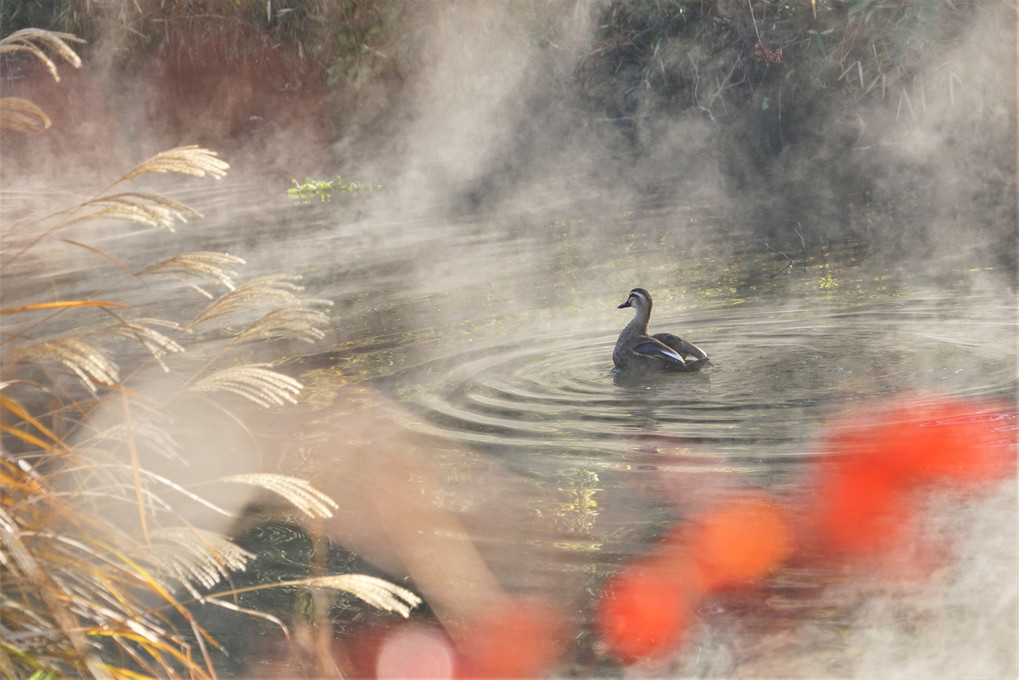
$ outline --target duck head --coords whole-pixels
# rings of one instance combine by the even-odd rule
[[[638,309],[645,309],[650,311],[652,304],[652,300],[650,294],[644,288],[635,288],[630,291],[627,300],[616,308],[620,308],[634,307]]]

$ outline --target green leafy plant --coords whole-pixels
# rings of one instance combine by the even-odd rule
[[[365,184],[360,184],[344,181],[338,174],[333,180],[316,180],[307,178],[302,184],[295,179],[292,180],[293,187],[287,190],[291,199],[303,203],[309,203],[313,197],[317,197],[323,202],[331,200],[333,193],[346,194],[353,194],[365,191],[377,191],[382,189],[381,185],[371,183]]]

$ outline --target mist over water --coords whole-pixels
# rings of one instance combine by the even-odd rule
[[[97,163],[93,153],[13,142],[2,166],[4,225],[91,193],[155,150],[196,141],[220,151],[234,171],[219,182],[146,180],[151,187],[204,213],[171,234],[108,223],[66,235],[110,254],[131,269],[182,250],[221,250],[246,259],[242,278],[295,271],[310,294],[334,301],[326,338],[314,345],[292,342],[274,357],[305,384],[308,412],[338,394],[354,403],[375,392],[407,409],[399,424],[434,445],[438,505],[458,515],[502,588],[551,599],[575,616],[579,642],[551,673],[616,677],[711,677],[998,678],[1019,675],[1019,565],[1015,477],[972,491],[946,484],[918,500],[919,529],[876,569],[789,562],[763,588],[704,602],[681,645],[663,660],[625,668],[606,660],[590,628],[591,596],[618,567],[645,554],[669,527],[747,489],[793,498],[825,462],[818,443],[832,423],[904,394],[941,395],[1008,405],[1000,437],[1014,440],[1017,379],[1015,53],[1014,7],[988,2],[943,59],[943,71],[919,74],[898,105],[857,112],[815,111],[808,130],[762,160],[744,129],[720,115],[674,110],[616,80],[590,75],[579,90],[572,82],[595,62],[588,55],[608,3],[549,6],[543,12],[517,13],[511,3],[426,3],[403,19],[418,38],[399,87],[369,87],[332,125],[332,135],[286,125],[287,110],[251,109],[266,126],[217,140],[206,117],[192,117],[195,139],[143,104],[167,98],[149,70],[57,134],[66,143],[104,123],[111,166],[68,177],[62,170]],[[633,312],[615,308],[636,285],[648,288],[656,300],[651,330],[679,332],[708,351],[713,363],[701,373],[629,382],[612,372],[611,346]],[[3,307],[25,304],[52,279],[83,293],[99,287],[92,276],[107,264],[93,252],[45,245],[20,270],[4,272]],[[151,316],[184,318],[204,302],[183,284],[154,282],[131,290],[127,302]],[[290,179],[336,175],[382,189],[303,205],[286,197]],[[321,444],[315,431],[298,432],[279,459],[325,484],[331,459],[301,459]],[[190,473],[199,478],[208,457],[222,463],[220,450],[196,445]],[[687,54],[674,44],[663,59],[681,62]],[[400,561],[379,548],[384,570]],[[96,92],[114,92],[98,73]]]

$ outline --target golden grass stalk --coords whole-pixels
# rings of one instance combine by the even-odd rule
[[[422,599],[414,593],[402,587],[380,578],[363,574],[333,574],[232,589],[207,596],[211,600],[218,600],[244,593],[283,587],[300,587],[314,589],[322,589],[347,592],[361,599],[370,605],[383,610],[396,613],[405,618],[409,617],[411,611],[422,603]]]
[[[153,542],[152,559],[168,578],[174,579],[189,588],[195,583],[209,590],[228,577],[230,571],[241,571],[254,556],[222,535],[209,531],[188,527],[165,527],[152,532]]]
[[[128,305],[120,303],[107,301],[72,300],[74,301],[57,301],[42,303],[38,303],[11,308],[0,309],[0,315],[30,311],[36,311],[65,308],[96,307],[111,307],[128,308]]]
[[[307,480],[291,476],[269,473],[253,473],[230,476],[218,481],[251,485],[270,491],[279,495],[310,518],[315,519],[327,519],[333,516],[333,511],[338,508],[337,503],[328,496],[314,488]]]
[[[219,179],[225,176],[229,164],[218,158],[218,154],[214,152],[196,145],[188,145],[161,152],[150,158],[119,178],[114,184],[127,181],[141,175],[151,173],[165,173],[170,172]]]
[[[364,574],[341,574],[308,578],[303,585],[344,591],[353,594],[376,608],[397,613],[405,618],[409,616],[412,609],[422,603],[422,599],[412,592],[385,580]]]
[[[224,267],[246,264],[244,259],[226,253],[211,251],[199,251],[179,254],[149,265],[139,271],[137,275],[167,275],[185,283],[208,299],[215,297],[203,288],[184,277],[202,278],[219,284],[231,291],[236,289],[234,278],[237,273]]]
[[[60,79],[56,63],[46,55],[42,48],[48,48],[54,52],[61,58],[76,68],[80,68],[82,61],[67,42],[82,43],[86,41],[71,34],[51,31],[34,28],[26,28],[15,32],[0,41],[0,56],[5,54],[28,53],[42,63],[53,78],[59,83]]]
[[[330,320],[328,315],[313,306],[326,304],[331,305],[331,300],[299,299],[290,305],[274,309],[256,321],[237,335],[237,341],[245,341],[268,340],[286,337],[292,337],[308,342],[314,342],[325,337],[325,333],[319,328]]]
[[[45,452],[64,458],[74,452],[48,427],[26,409],[17,401],[0,393],[0,414],[5,410],[12,414],[21,424],[30,426],[40,433],[41,437],[6,421],[6,419],[0,419],[0,431],[11,435]],[[10,383],[0,383],[0,390],[7,387]],[[20,468],[25,471],[29,469],[26,464]]]
[[[195,318],[195,323],[201,323],[259,305],[266,304],[290,305],[299,299],[298,294],[304,289],[296,283],[302,277],[291,274],[274,274],[254,279],[238,287],[230,293],[223,296],[211,304]],[[331,304],[331,302],[323,300],[309,301],[309,303]]]
[[[288,403],[297,404],[296,398],[303,386],[300,382],[286,375],[268,368],[269,364],[258,363],[226,368],[217,371],[193,384],[189,390],[196,392],[208,392],[225,391],[241,396],[263,407],[281,406]]]
[[[72,371],[92,394],[98,394],[97,384],[111,386],[117,384],[119,377],[118,367],[107,354],[107,350],[81,337],[66,336],[19,347],[11,351],[11,357],[14,361],[27,362],[55,362],[63,365]]]
[[[202,217],[200,212],[171,199],[152,193],[127,192],[103,196],[88,201],[82,205],[87,208],[96,207],[96,210],[68,221],[64,226],[87,220],[105,217],[117,218],[174,232],[174,221],[187,222],[187,217]]]
[[[22,132],[41,132],[51,127],[52,123],[48,116],[43,111],[30,101],[22,98],[11,97],[0,99],[0,129]]]
[[[184,347],[174,340],[153,327],[160,327],[176,331],[182,330],[180,324],[172,321],[150,318],[139,318],[128,320],[118,318],[118,323],[100,330],[100,334],[107,334],[111,336],[119,336],[134,340],[141,344],[158,363],[165,373],[170,371],[169,367],[161,357],[167,353],[179,353],[184,352]]]

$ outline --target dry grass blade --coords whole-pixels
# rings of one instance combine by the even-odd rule
[[[18,523],[0,507],[0,544],[3,548],[0,552],[0,564],[6,568],[32,576],[40,572],[41,568],[33,557],[31,552],[23,543],[19,537]]]
[[[77,623],[77,612],[73,612],[66,606],[70,595],[63,585],[55,579],[51,564],[34,546],[26,545],[21,522],[0,507],[0,555],[5,555],[1,561],[7,568],[0,592],[0,613],[6,618],[8,610],[20,601],[26,605],[21,612],[34,619],[34,623],[26,628],[34,629],[47,638],[60,637],[73,649],[75,656],[93,672],[93,677],[111,677],[105,672],[102,662],[96,658]],[[26,589],[38,597],[39,601],[25,601],[22,597],[9,598],[8,593]],[[18,646],[10,646],[11,651],[18,651]],[[13,588],[8,584],[8,580],[15,582]]]
[[[81,66],[81,59],[67,43],[71,42],[84,43],[85,41],[71,34],[44,30],[35,28],[27,28],[15,32],[0,41],[0,55],[21,52],[26,52],[32,55],[41,62],[56,81],[60,80],[56,65],[42,50],[40,46],[49,48],[60,57],[76,68]]]
[[[51,340],[21,347],[11,352],[13,358],[24,361],[53,361],[64,365],[75,374],[90,392],[97,394],[96,383],[111,385],[118,381],[118,370],[116,365],[106,354],[104,350],[92,343],[77,337],[62,337]]]
[[[334,511],[339,505],[328,496],[314,488],[309,481],[300,478],[277,474],[265,473],[253,473],[232,476],[221,479],[222,482],[246,484],[259,487],[277,494],[281,496],[309,517],[324,519],[332,517]]]
[[[27,432],[23,431],[0,418],[0,431],[7,432],[42,449],[62,456],[71,453],[71,449],[53,432],[27,410],[17,401],[0,394],[0,414],[4,410],[8,411],[25,424],[30,425],[36,429],[45,439],[41,439]],[[0,391],[5,385],[0,383]]]
[[[118,559],[121,563],[120,567],[129,573],[132,580],[144,584],[144,589],[149,595],[156,596],[185,618],[191,624],[208,673],[203,672],[193,657],[193,651],[175,634],[163,638],[158,645],[140,645],[140,651],[151,656],[159,664],[160,670],[159,677],[181,677],[168,660],[162,658],[158,652],[164,652],[181,664],[189,677],[216,677],[213,668],[211,660],[206,653],[201,631],[196,625],[190,613],[160,581],[157,577],[127,554],[111,546],[108,551],[110,557]],[[118,621],[114,623],[126,625],[129,621]]]
[[[5,314],[44,310],[74,308],[87,307],[104,307],[129,308],[126,304],[108,301],[76,300],[69,301],[57,301],[27,305],[17,307],[0,309],[0,315]]]
[[[267,304],[288,305],[300,300],[298,295],[304,288],[297,284],[301,277],[297,275],[286,274],[277,274],[254,279],[238,287],[230,293],[213,302],[194,320],[196,324],[239,311]]]
[[[46,439],[40,437],[12,425],[6,422],[0,421],[0,433],[9,435],[31,446],[55,455],[61,455],[60,451]],[[31,473],[32,467],[25,459],[19,459],[18,463],[22,471]]]
[[[325,338],[325,333],[318,327],[328,323],[330,317],[322,311],[312,308],[317,305],[331,305],[332,301],[315,299],[300,299],[288,306],[280,307],[268,313],[240,333],[236,338],[240,341],[248,341],[292,337],[308,342],[313,342]]]
[[[124,263],[98,248],[70,239],[62,239],[62,241],[76,247],[81,248],[100,256],[112,263],[125,272],[130,275],[134,275],[134,271]]]
[[[219,158],[215,152],[195,145],[189,145],[158,153],[121,177],[117,182],[122,182],[144,174],[173,172],[201,177],[209,176],[218,179],[224,176],[230,165]]]
[[[345,591],[356,596],[372,606],[386,611],[395,612],[406,618],[410,615],[411,610],[422,602],[421,598],[411,591],[380,578],[362,574],[339,574],[310,578],[302,581],[302,585]]]
[[[22,132],[41,132],[50,127],[53,123],[42,110],[30,101],[20,98],[12,97],[0,99],[0,129]]]
[[[154,531],[152,535],[154,542],[153,559],[155,564],[169,576],[187,586],[195,583],[210,589],[225,578],[229,572],[243,570],[254,555],[234,543],[225,537],[213,532],[185,527],[171,527]]]
[[[267,368],[268,364],[249,364],[220,370],[193,384],[190,389],[197,392],[205,392],[224,391],[233,393],[248,399],[263,407],[280,406],[288,403],[297,404],[296,396],[303,387],[300,382],[286,375]]]
[[[246,263],[244,259],[221,252],[209,251],[197,251],[173,256],[147,266],[138,272],[139,275],[168,275],[184,282],[207,298],[212,299],[213,295],[199,286],[187,280],[185,276],[195,277],[213,281],[232,291],[236,288],[233,278],[237,272],[224,268],[235,265],[242,265]]]

